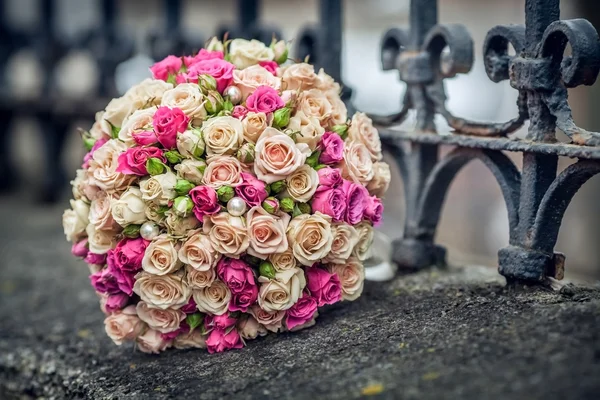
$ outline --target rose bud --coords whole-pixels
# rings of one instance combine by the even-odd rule
[[[234,197],[235,193],[233,188],[230,186],[222,186],[216,191],[219,201],[223,203],[227,203],[230,199]]]
[[[210,75],[206,74],[201,74],[198,78],[198,83],[200,87],[200,88],[204,94],[208,93],[209,91],[213,91],[217,90],[217,83],[215,79],[215,78]]]
[[[272,194],[277,194],[281,192],[285,189],[287,185],[285,180],[279,180],[281,181],[277,181],[270,184],[270,189]]]
[[[311,208],[309,204],[307,203],[296,203],[296,206],[299,210],[301,214],[310,214],[311,212]]]
[[[209,93],[206,96],[205,110],[210,114],[217,114],[223,109],[223,105],[224,101],[221,95],[215,90],[207,92]]]
[[[166,166],[160,159],[152,157],[153,158],[149,158],[146,162],[146,169],[149,174],[153,176],[162,174],[166,169]]]
[[[184,217],[190,214],[193,208],[194,204],[189,196],[180,196],[174,199],[173,209],[176,214]]]
[[[271,214],[275,214],[279,212],[279,201],[274,197],[268,197],[262,202],[262,206],[267,212]]]
[[[295,204],[293,199],[288,197],[286,197],[280,201],[280,210],[286,213],[290,213],[293,212]]]
[[[243,163],[251,163],[254,161],[255,155],[255,145],[252,143],[248,142],[244,144],[243,144],[241,148],[237,151],[236,156],[239,161]]]
[[[261,277],[262,276],[263,276],[269,279],[274,279],[276,274],[276,271],[274,267],[271,262],[267,261],[264,261],[260,263],[259,272]]]
[[[286,127],[289,123],[292,109],[288,107],[284,107],[277,110],[273,113],[273,126],[276,128],[281,129]]]
[[[182,156],[178,151],[172,150],[164,153],[164,155],[168,162],[172,164],[176,164],[182,161],[183,157]]]
[[[337,125],[333,126],[332,131],[340,135],[343,140],[344,138],[344,141],[347,137],[348,128],[349,128],[347,124],[340,124],[342,125]]]
[[[194,188],[196,186],[189,181],[182,179],[179,180],[177,180],[177,181],[174,188],[177,194],[181,196],[188,194],[190,190]]]
[[[277,41],[273,40],[270,46],[274,53],[274,61],[281,65],[287,61],[289,50],[287,44],[284,40]]]

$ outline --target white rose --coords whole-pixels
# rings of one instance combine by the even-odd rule
[[[295,132],[300,132],[296,137],[296,141],[299,143],[305,143],[309,146],[311,150],[315,150],[325,130],[321,125],[317,117],[307,117],[302,111],[298,111],[291,119],[287,128]]]
[[[230,62],[234,64],[239,69],[243,69],[251,66],[257,64],[262,61],[269,61],[273,60],[274,56],[273,50],[268,47],[263,43],[257,40],[253,39],[249,41],[244,39],[235,39],[231,41],[229,50]]]
[[[90,132],[91,137],[97,140],[104,139],[110,139],[112,134],[112,129],[108,121],[104,120],[105,111],[101,111],[96,113],[95,117],[95,121],[91,128],[89,132]]]
[[[89,162],[88,172],[89,176],[89,184],[97,186],[100,189],[111,193],[125,190],[136,178],[135,176],[127,175],[117,172],[119,155],[127,150],[127,146],[123,143],[113,139],[108,141],[94,152],[92,157]]]
[[[202,348],[206,348],[206,341],[200,329],[195,329],[193,331],[181,334],[176,337],[173,342],[173,346],[177,349]]]
[[[141,109],[153,106],[157,106],[161,104],[161,101],[166,91],[173,88],[173,84],[157,79],[148,78],[131,87],[123,96],[130,100],[135,110],[136,109]]]
[[[333,109],[332,105],[326,95],[321,91],[317,89],[310,89],[312,90],[305,91],[300,94],[297,107],[298,111],[302,111],[308,118],[314,117],[317,118],[322,126],[328,126],[328,121],[332,115]]]
[[[202,183],[203,174],[206,167],[206,162],[202,160],[184,160],[179,164],[175,165],[174,169],[176,170],[179,177],[183,179],[187,180],[197,185]]]
[[[391,179],[391,175],[390,168],[388,164],[384,162],[375,162],[373,165],[373,170],[374,174],[372,178],[367,185],[367,188],[370,194],[374,196],[381,197],[383,196],[389,187]]]
[[[111,124],[116,127],[121,127],[125,118],[126,118],[134,111],[133,104],[129,98],[125,96],[120,97],[112,99],[108,104],[102,116],[103,119],[107,121]]]
[[[366,185],[372,179],[374,175],[372,158],[368,150],[363,143],[355,141],[346,141],[343,152],[342,171],[343,177],[358,184]]]
[[[165,350],[171,346],[172,342],[164,340],[161,335],[159,331],[152,329],[147,329],[142,335],[138,336],[136,340],[138,345],[139,350],[145,353],[152,353],[157,354]]]
[[[188,284],[191,289],[199,289],[211,286],[216,278],[216,273],[214,267],[206,271],[200,271],[195,269],[188,264],[186,267],[186,277]]]
[[[147,272],[156,275],[163,275],[170,274],[180,269],[183,264],[182,264],[177,255],[178,251],[178,246],[174,245],[173,240],[169,238],[166,234],[161,234],[153,239],[146,248],[142,262],[142,268]]]
[[[136,275],[133,290],[143,301],[157,308],[165,309],[169,308],[178,309],[189,303],[191,295],[191,290],[187,284],[182,273],[178,272],[173,274],[161,275],[155,275],[142,271]]]
[[[182,156],[190,159],[199,158],[203,154],[205,146],[204,142],[200,133],[193,130],[187,130],[177,135],[177,149]]]
[[[222,255],[233,258],[237,258],[249,248],[249,240],[247,232],[247,226],[243,218],[233,216],[226,212],[222,212],[214,215],[209,216],[204,219],[203,231],[209,238],[214,249]]]
[[[145,204],[142,198],[142,193],[140,189],[136,187],[131,187],[118,199],[112,199],[112,217],[117,223],[123,227],[132,224],[143,224],[146,220]]]
[[[281,79],[275,76],[265,68],[259,65],[253,65],[245,69],[237,69],[233,71],[233,82],[240,90],[242,94],[242,99],[244,100],[260,86],[268,86],[278,91],[281,86]]]
[[[190,215],[185,217],[181,217],[177,215],[171,211],[167,211],[165,214],[166,217],[163,222],[167,229],[169,235],[176,236],[185,236],[189,231],[197,228],[200,224],[200,222],[194,215]]]
[[[361,294],[363,290],[365,275],[364,267],[361,261],[356,258],[352,257],[342,264],[331,264],[327,266],[327,270],[331,273],[336,274],[339,278],[342,289],[342,299],[345,300],[352,301],[358,298]]]
[[[258,299],[258,303],[262,309],[268,312],[282,311],[291,308],[299,299],[306,284],[306,281],[303,270],[298,268],[288,270],[277,273],[275,279],[270,280],[262,276],[259,277],[260,287]]]
[[[179,259],[184,263],[199,271],[207,271],[215,267],[220,258],[220,254],[214,249],[208,236],[200,232],[200,230],[197,230],[188,232],[188,237],[179,250]]]
[[[237,149],[242,145],[244,137],[244,131],[242,123],[239,119],[229,116],[222,116],[209,119],[202,124],[202,132],[205,143],[207,156],[220,155],[229,155],[234,154]]]
[[[248,313],[254,317],[259,324],[267,330],[273,332],[278,332],[282,327],[283,318],[285,317],[286,313],[285,311],[268,311],[264,310],[258,305],[254,305],[248,309]]]
[[[333,239],[331,251],[325,259],[324,262],[330,263],[341,264],[345,263],[351,255],[353,250],[358,243],[359,239],[358,233],[354,227],[341,221],[340,223],[333,223],[331,226]]]
[[[246,213],[246,219],[249,243],[248,254],[264,259],[271,254],[282,252],[288,249],[288,241],[286,236],[286,232],[290,219],[290,215],[282,212],[277,215],[272,215],[260,206],[254,206]]]
[[[319,177],[317,171],[306,164],[304,164],[290,175],[286,178],[287,186],[287,194],[296,201],[305,203],[309,201],[316,192],[319,182]]]
[[[162,99],[161,105],[171,108],[178,108],[189,117],[193,124],[199,124],[207,115],[204,105],[206,101],[198,85],[191,83],[182,83],[171,89],[165,92]]]
[[[75,200],[83,199],[87,197],[84,192],[84,186],[86,183],[87,178],[86,175],[86,170],[82,169],[76,169],[76,177],[70,183],[72,187],[72,193]]]
[[[71,242],[77,241],[84,233],[89,222],[89,206],[82,200],[72,200],[70,201],[72,209],[66,210],[64,211],[62,219],[64,232],[67,240]]]
[[[276,271],[283,271],[291,269],[296,267],[296,260],[291,249],[288,248],[283,252],[269,255],[268,259],[273,265]]]
[[[143,301],[139,301],[136,306],[137,316],[151,328],[163,333],[167,333],[172,332],[178,329],[181,323],[186,317],[185,313],[179,310],[153,308]]]
[[[242,125],[244,130],[244,139],[252,143],[256,143],[259,138],[263,132],[269,125],[268,119],[265,113],[259,112],[261,113],[248,112],[242,121]]]
[[[115,247],[116,243],[116,232],[110,231],[101,230],[97,230],[93,224],[89,224],[86,229],[88,237],[89,250],[93,253],[100,254],[104,254],[108,252],[111,248]]]
[[[288,238],[295,258],[301,263],[306,266],[311,266],[315,263],[325,258],[331,250],[333,239],[331,231],[330,217],[318,212],[312,215],[303,214],[296,217],[291,220],[287,233]]]
[[[363,261],[371,257],[371,247],[373,242],[374,236],[374,232],[373,228],[370,223],[363,221],[358,224],[354,225],[359,237],[358,242],[354,248],[352,254],[356,257],[361,261]]]
[[[123,121],[123,125],[118,133],[118,137],[126,146],[131,147],[137,146],[133,135],[141,132],[153,130],[153,118],[157,109],[155,106],[147,109],[138,110],[133,113]]]
[[[314,66],[306,63],[295,63],[297,64],[292,64],[282,69],[282,80],[284,89],[296,91],[306,91],[317,87],[320,83],[320,79],[314,71]]]
[[[348,136],[349,140],[363,143],[369,152],[370,155],[373,162],[381,160],[382,156],[382,147],[379,135],[377,129],[372,125],[372,120],[363,113],[357,112],[353,117],[348,132]]]
[[[231,296],[231,292],[224,282],[216,279],[210,286],[199,289],[193,291],[193,298],[197,305],[198,309],[202,312],[214,315],[221,315],[227,312]]]
[[[155,202],[161,205],[167,205],[170,200],[176,198],[176,193],[174,189],[177,181],[177,176],[170,171],[163,174],[153,176],[140,182],[140,189],[142,193],[142,199],[151,202]]]
[[[205,47],[208,51],[224,51],[224,46],[222,42],[216,37],[212,37],[211,39]]]
[[[105,192],[100,191],[95,199],[91,201],[89,216],[89,223],[93,224],[97,230],[108,230],[113,231],[119,228],[119,226],[115,221],[111,213],[111,202],[115,200]]]
[[[135,306],[131,305],[116,313],[107,316],[104,321],[105,329],[108,336],[112,339],[115,344],[120,345],[127,340],[135,340],[137,336],[141,334],[145,327],[145,324],[138,318]]]
[[[255,148],[255,154],[254,171],[258,179],[263,181],[268,184],[285,178],[303,165],[307,157],[311,152],[309,146],[303,143],[296,144],[288,135],[274,128],[268,127],[264,131],[257,142]]]

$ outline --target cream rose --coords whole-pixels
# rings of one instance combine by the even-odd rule
[[[104,139],[111,139],[112,129],[108,121],[107,122],[104,118],[105,111],[101,111],[96,113],[95,117],[95,121],[91,128],[89,132],[90,132],[91,137],[97,140]]]
[[[239,69],[243,69],[259,63],[261,61],[268,61],[273,60],[274,56],[273,50],[268,47],[263,43],[257,40],[253,39],[249,41],[244,39],[235,39],[230,42],[229,52],[230,62],[234,64]]]
[[[263,132],[269,125],[269,123],[266,114],[261,112],[257,113],[252,112],[248,112],[245,117],[242,121],[242,125],[244,130],[244,139],[252,143],[256,143]]]
[[[319,177],[317,171],[306,164],[304,164],[290,175],[286,178],[287,186],[287,192],[291,198],[299,202],[308,202],[316,192],[319,182]]]
[[[136,177],[132,175],[126,175],[116,171],[118,165],[118,159],[119,155],[127,150],[126,145],[118,140],[109,140],[102,146],[95,151],[89,162],[88,172],[89,174],[89,183],[96,186],[102,190],[109,192],[122,191],[126,189]]]
[[[349,140],[363,143],[369,152],[369,153],[373,162],[378,161],[382,159],[382,147],[379,135],[377,130],[373,125],[371,119],[362,112],[357,112],[353,117],[348,132],[348,136]]]
[[[112,248],[116,245],[116,232],[110,231],[101,230],[97,230],[94,225],[90,224],[86,227],[86,231],[88,238],[89,249],[92,253],[101,254],[105,254]]]
[[[146,221],[145,204],[142,198],[142,193],[140,189],[136,187],[131,187],[118,199],[112,199],[112,217],[120,226],[124,227],[131,224],[142,224]]]
[[[268,259],[273,265],[276,271],[282,271],[289,270],[296,267],[296,260],[291,249],[288,248],[283,252],[269,255]]]
[[[345,300],[352,301],[358,298],[361,294],[363,290],[365,275],[364,267],[361,261],[353,257],[343,264],[331,264],[327,266],[327,270],[331,273],[335,273],[339,278],[342,290],[342,299]]]
[[[166,227],[169,235],[174,236],[184,236],[191,230],[195,229],[200,225],[200,221],[193,215],[190,215],[185,217],[181,217],[177,215],[171,210],[165,212],[165,217],[164,224]]]
[[[179,310],[169,309],[161,309],[152,307],[143,301],[139,301],[136,306],[137,316],[151,328],[163,333],[167,333],[172,332],[178,329],[182,321],[184,321],[186,317],[185,313]]]
[[[271,311],[271,312],[263,310],[260,306],[254,305],[248,309],[248,313],[252,315],[256,321],[269,331],[274,332],[278,332],[282,327],[282,321],[285,316],[285,311]]]
[[[199,158],[204,152],[205,144],[201,134],[194,130],[187,130],[177,135],[177,148],[180,154],[184,157],[192,159]]]
[[[153,131],[153,117],[157,109],[155,106],[147,109],[138,110],[133,113],[123,121],[123,125],[118,133],[118,137],[126,146],[131,147],[137,146],[134,138],[134,134],[145,131]]]
[[[178,309],[187,304],[191,296],[191,290],[188,286],[181,272],[159,276],[143,271],[136,275],[133,290],[143,301],[157,308],[164,309],[170,308],[174,309]]]
[[[199,289],[193,291],[193,297],[199,311],[215,315],[221,315],[227,312],[228,307],[231,297],[231,292],[224,282],[216,279],[210,286]]]
[[[165,350],[171,346],[172,342],[163,339],[159,331],[152,329],[147,329],[142,335],[138,336],[136,340],[138,345],[139,350],[145,353],[152,353],[157,354]]]
[[[65,210],[63,214],[62,220],[64,232],[67,240],[71,242],[74,241],[82,237],[89,223],[89,219],[90,207],[82,200],[71,200],[70,202],[72,209]]]
[[[356,183],[366,185],[374,177],[373,163],[369,152],[365,145],[360,142],[354,141],[346,141],[343,153],[342,172],[343,177]]]
[[[326,126],[332,115],[333,109],[332,105],[326,95],[321,91],[317,89],[310,89],[312,90],[305,91],[300,94],[297,107],[298,111],[302,111],[308,118],[313,117],[317,118],[322,126]]]
[[[347,113],[347,109],[345,104],[340,98],[338,94],[333,92],[326,92],[325,94],[329,101],[331,105],[332,109],[330,117],[327,121],[327,126],[332,127],[336,125],[346,124],[348,118]]]
[[[373,165],[373,169],[374,175],[367,185],[367,188],[370,194],[379,197],[383,197],[389,186],[391,179],[391,175],[390,168],[388,164],[384,162],[375,162]]]
[[[102,117],[107,122],[116,127],[121,127],[125,118],[126,118],[134,111],[133,104],[130,98],[123,96],[111,100],[106,107]]]
[[[296,144],[290,137],[274,128],[267,127],[256,143],[254,169],[257,178],[269,184],[276,181],[283,179],[302,166],[310,152],[308,145],[301,143]]]
[[[243,172],[242,164],[235,158],[230,156],[213,156],[207,160],[208,165],[204,171],[202,182],[206,185],[211,187],[216,190],[222,186],[230,186],[235,187],[242,183],[241,171]]]
[[[186,267],[186,277],[188,284],[191,289],[199,289],[211,286],[216,278],[216,273],[214,268],[204,271],[200,271],[195,269],[188,264]]]
[[[188,237],[180,249],[178,254],[181,261],[186,264],[199,271],[207,271],[216,266],[216,265],[220,258],[220,254],[213,248],[211,241],[207,235],[202,234],[200,230],[195,230],[188,233]]]
[[[120,345],[125,341],[130,340],[134,340],[137,336],[141,334],[145,327],[145,324],[138,318],[135,306],[131,305],[116,313],[107,316],[104,321],[105,329],[108,336],[112,339],[115,344]]]
[[[124,97],[130,99],[135,109],[141,109],[153,106],[157,106],[160,105],[165,92],[173,88],[173,84],[157,79],[148,78],[131,87],[125,94]]]
[[[356,225],[355,228],[357,232],[359,237],[358,242],[354,248],[352,254],[361,261],[368,259],[371,255],[371,247],[373,242],[374,236],[374,232],[373,228],[369,222],[363,221]]]
[[[319,82],[317,88],[325,92],[330,92],[335,94],[339,96],[341,89],[340,85],[329,75],[325,72],[323,68],[321,68],[318,73]]]
[[[202,348],[206,348],[206,341],[200,329],[193,330],[193,331],[181,334],[176,337],[173,342],[173,346],[177,349]]]
[[[249,238],[247,232],[247,227],[245,221],[240,217],[235,217],[226,212],[209,216],[204,218],[203,232],[208,236],[213,247],[218,253],[233,258],[237,258],[249,248]]]
[[[87,197],[85,193],[83,188],[86,183],[86,170],[82,169],[76,169],[76,176],[70,183],[72,187],[72,191],[73,197],[76,200],[82,199]]]
[[[258,299],[258,303],[263,310],[269,312],[273,312],[286,310],[293,306],[299,299],[306,284],[306,282],[303,270],[299,268],[292,269],[276,273],[275,279],[270,280],[264,276],[259,277],[260,286]]]
[[[156,275],[163,275],[170,274],[180,269],[183,264],[178,258],[178,250],[179,246],[174,244],[172,239],[171,239],[165,234],[161,234],[153,239],[147,247],[142,260],[142,268],[147,272]]]
[[[160,210],[162,206],[156,203],[147,203],[145,208],[145,212],[146,218],[150,221],[160,224],[162,224],[163,223],[165,219],[164,210]]]
[[[178,108],[189,117],[193,124],[199,124],[207,115],[204,105],[206,101],[198,85],[191,83],[182,83],[165,92],[162,98],[161,105],[171,108]]]
[[[325,130],[320,124],[320,121],[315,117],[307,117],[302,111],[298,111],[291,119],[287,128],[295,132],[300,132],[296,137],[296,141],[299,143],[305,143],[309,146],[311,150],[315,150]]]
[[[267,330],[251,315],[245,314],[240,317],[237,324],[237,328],[242,338],[247,340],[254,339],[259,336],[263,336],[267,334]]]
[[[176,175],[169,171],[163,174],[156,175],[140,181],[140,188],[142,195],[142,199],[149,202],[154,202],[163,205],[167,205],[170,200],[176,197],[175,187],[177,180]]]
[[[331,224],[331,232],[333,239],[331,251],[325,259],[324,261],[328,263],[343,264],[346,262],[351,255],[353,250],[358,243],[359,239],[358,233],[354,227],[345,223],[341,222]]]
[[[306,63],[296,63],[282,69],[282,85],[285,90],[304,91],[318,87],[320,83],[320,79],[314,70],[314,66]]]
[[[266,259],[270,254],[282,252],[288,249],[288,241],[286,236],[286,232],[290,219],[290,215],[282,212],[277,215],[272,215],[260,206],[254,206],[247,212],[246,217],[249,243],[248,254],[252,255],[259,258]]]
[[[244,131],[242,123],[239,119],[229,116],[222,116],[209,119],[202,124],[202,132],[205,143],[207,156],[222,155],[229,155],[234,154],[237,149],[242,145],[244,137]]]
[[[119,226],[115,221],[111,213],[111,203],[113,200],[112,196],[107,194],[106,192],[100,191],[94,200],[91,200],[89,216],[89,222],[98,230],[108,230],[115,231]]]
[[[176,170],[179,177],[186,180],[198,185],[202,183],[203,173],[206,168],[206,162],[202,160],[184,160],[179,164],[175,165],[174,169]]]
[[[330,217],[317,212],[313,215],[305,214],[299,215],[291,220],[287,233],[288,238],[295,258],[302,264],[306,266],[311,266],[316,262],[326,257],[332,249],[333,237],[331,231]]]
[[[281,79],[275,76],[265,68],[259,65],[253,65],[243,69],[237,69],[233,71],[233,82],[240,90],[242,94],[242,99],[244,100],[256,89],[261,86],[268,86],[278,91],[281,86]]]

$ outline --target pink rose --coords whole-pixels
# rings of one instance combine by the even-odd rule
[[[150,69],[155,79],[159,79],[165,81],[167,81],[170,74],[174,75],[178,73],[181,68],[183,63],[181,58],[171,55],[164,59],[154,64]]]
[[[236,118],[241,120],[242,119],[245,117],[248,112],[248,111],[245,107],[240,105],[236,105],[233,110],[232,113],[232,117]]]
[[[128,175],[133,175],[144,176],[148,174],[146,167],[146,161],[150,158],[157,158],[166,164],[166,160],[161,149],[154,147],[133,147],[135,148],[130,148],[125,152],[119,155],[118,160],[119,165],[115,171]]]
[[[319,185],[322,186],[318,188],[317,191],[326,189],[322,187],[337,187],[343,183],[342,175],[340,170],[336,168],[326,167],[327,168],[322,168],[317,171],[319,176]]]
[[[236,195],[240,197],[251,207],[259,205],[267,198],[268,194],[266,190],[265,183],[255,177],[251,174],[243,172],[241,174],[242,179],[242,183],[235,187],[235,191]]]
[[[294,327],[302,325],[312,320],[314,315],[317,310],[317,301],[313,297],[306,293],[290,308],[286,311],[286,325],[288,330],[292,330]]]
[[[185,132],[190,118],[186,116],[180,108],[159,107],[155,113],[153,119],[153,124],[157,139],[165,148],[170,149],[176,148],[177,133]]]
[[[322,151],[319,158],[319,162],[325,164],[334,164],[343,160],[343,156],[344,142],[341,137],[337,134],[333,132],[325,132],[322,136],[319,145],[319,147]]]
[[[188,303],[180,309],[183,312],[187,314],[192,314],[198,311],[196,302],[195,301],[192,296],[190,299]]]
[[[362,220],[366,204],[369,196],[368,192],[364,186],[345,180],[343,184],[343,189],[345,193],[347,206],[346,211],[346,222],[352,225],[359,223]]]
[[[87,239],[83,239],[78,242],[74,243],[71,249],[72,254],[73,256],[78,257],[85,258],[89,252],[88,247],[88,241]]]
[[[222,258],[217,265],[217,272],[220,278],[224,281],[231,291],[232,295],[229,305],[229,310],[233,312],[238,311],[246,312],[251,305],[257,300],[258,294],[258,289],[253,272],[249,265],[242,260],[226,258]]]
[[[96,141],[89,152],[84,156],[84,161],[82,167],[82,168],[87,169],[89,166],[89,162],[92,158],[95,151],[104,145],[108,140],[109,139],[103,138],[97,140]]]
[[[199,76],[205,74],[212,76],[217,81],[217,89],[221,94],[232,80],[233,76],[234,65],[222,59],[212,58],[214,59],[206,59],[198,62],[192,65],[188,68],[187,76],[188,80],[197,82]]]
[[[311,204],[312,210],[314,212],[319,212],[331,216],[334,220],[339,221],[344,220],[346,209],[346,196],[344,192],[341,188],[337,188],[324,186],[319,188],[313,197]]]
[[[208,186],[198,186],[190,190],[189,194],[194,204],[193,212],[199,221],[203,221],[204,216],[214,214],[220,211],[221,207],[218,202],[218,197],[215,189]]]
[[[276,76],[277,74],[277,70],[278,66],[277,62],[273,61],[260,61],[258,64],[274,75]]]
[[[103,265],[106,261],[106,254],[98,254],[90,252],[89,251],[85,258],[85,262],[88,264]]]
[[[164,341],[168,342],[173,340],[178,336],[181,334],[185,334],[185,333],[189,332],[189,326],[183,322],[181,326],[177,329],[173,331],[165,333],[160,333],[161,339]]]
[[[380,199],[375,196],[368,197],[368,198],[364,212],[364,216],[373,223],[374,226],[379,226],[382,221],[383,208],[384,209],[381,199]]]
[[[108,296],[104,305],[105,309],[108,313],[112,313],[122,309],[128,304],[129,300],[129,296],[122,292],[116,294],[112,294]]]
[[[201,61],[213,59],[223,59],[224,55],[222,51],[210,51],[205,49],[201,49],[197,55],[193,56],[183,56],[185,67],[189,67]]]
[[[236,329],[233,329],[227,333],[225,330],[219,329],[213,329],[209,334],[206,340],[207,349],[209,353],[222,352],[226,350],[233,349],[241,349],[244,345],[238,332]]]
[[[285,103],[276,90],[268,86],[260,86],[246,99],[246,106],[250,111],[257,112],[262,112],[266,114],[274,111],[285,106]]]
[[[204,322],[205,330],[209,331],[212,329],[218,329],[225,330],[235,325],[238,319],[232,317],[227,313],[218,316],[206,315]]]
[[[121,293],[117,280],[111,272],[109,268],[105,268],[91,275],[90,276],[90,281],[95,290],[100,293],[115,294]]]
[[[336,274],[332,274],[321,268],[314,266],[316,267],[307,268],[305,272],[307,281],[307,287],[319,307],[329,304],[333,304],[341,300],[341,286],[339,278]]]
[[[116,268],[123,271],[137,272],[141,269],[143,257],[144,257],[145,251],[150,242],[140,237],[133,239],[125,238],[118,243],[113,251],[113,262]]]
[[[137,145],[142,146],[154,145],[154,144],[158,143],[158,139],[154,131],[142,131],[140,132],[133,132],[132,135],[133,139]]]

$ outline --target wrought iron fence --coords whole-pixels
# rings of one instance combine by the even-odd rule
[[[381,43],[381,62],[383,70],[397,70],[407,87],[399,113],[388,116],[374,116],[385,146],[395,159],[400,169],[405,190],[406,218],[403,238],[394,243],[394,259],[402,268],[415,269],[445,263],[445,249],[435,243],[435,234],[447,190],[459,170],[472,160],[480,160],[494,175],[504,196],[509,216],[509,246],[498,251],[499,272],[509,280],[542,282],[547,277],[562,278],[564,271],[565,256],[553,251],[563,216],[570,201],[579,188],[600,169],[600,134],[579,128],[574,124],[567,99],[567,88],[594,84],[600,68],[600,44],[597,32],[588,21],[581,19],[561,21],[558,0],[525,0],[526,25],[504,25],[491,28],[484,41],[483,60],[488,77],[495,82],[506,80],[518,91],[517,117],[504,123],[478,123],[455,116],[445,107],[444,79],[469,72],[473,64],[473,41],[463,25],[437,23],[437,0],[411,0],[409,29],[389,29]],[[0,72],[4,72],[5,62],[18,47],[32,46],[47,67],[44,99],[33,104],[13,102],[6,93],[0,93],[0,139],[6,140],[7,126],[15,115],[26,112],[39,119],[46,128],[47,196],[52,196],[62,177],[57,155],[64,141],[67,126],[74,117],[92,116],[105,100],[115,95],[114,74],[115,66],[132,55],[133,44],[116,29],[116,0],[103,0],[103,26],[76,43],[65,43],[52,30],[54,0],[42,0],[43,22],[38,32],[24,37],[1,23]],[[344,2],[340,0],[320,0],[320,25],[306,28],[296,39],[296,58],[311,56],[311,61],[341,82],[341,54]],[[63,103],[53,93],[49,75],[59,59],[72,48],[93,45],[102,50],[95,52],[102,79],[95,101]],[[156,58],[200,47],[200,38],[187,38],[180,30],[181,1],[165,0],[166,28],[150,36],[152,53]],[[275,30],[258,22],[259,0],[240,0],[238,23],[234,26],[224,26],[217,33],[230,32],[233,37],[257,38],[268,42]],[[409,110],[416,110],[416,130],[409,132],[389,128],[405,119]],[[443,116],[454,131],[449,134],[437,134],[434,122],[435,114]],[[558,156],[575,157],[579,160],[557,175]],[[523,165],[521,172],[502,151],[522,153]],[[509,136],[529,120],[527,137],[521,140]],[[559,143],[555,135],[557,127],[571,139],[571,143]],[[351,89],[343,84],[343,98],[351,109]],[[455,149],[440,159],[440,145],[454,145]],[[10,165],[0,165],[2,179],[11,179]],[[568,44],[572,49],[571,55],[565,57],[564,50]],[[7,154],[0,154],[0,163],[8,159]],[[515,49],[515,55],[509,55],[509,44]],[[0,142],[0,153],[9,147]]]

